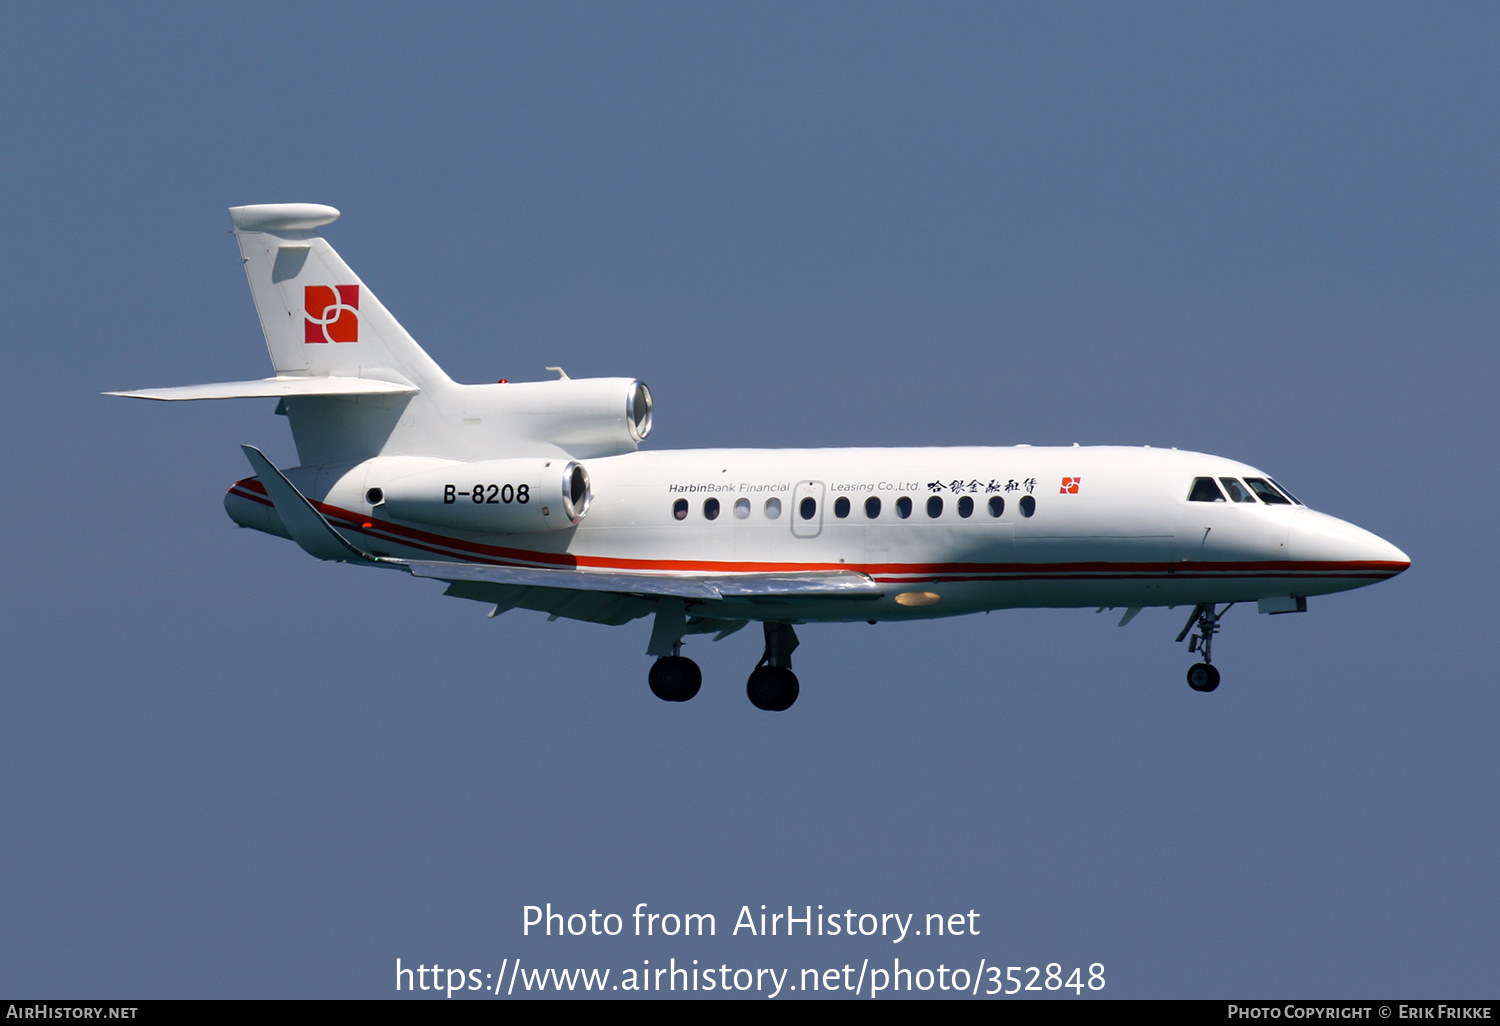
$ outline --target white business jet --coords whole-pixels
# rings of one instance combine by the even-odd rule
[[[493,616],[518,607],[611,626],[652,615],[650,688],[665,701],[687,701],[700,690],[701,670],[680,651],[687,635],[727,636],[754,620],[764,625],[765,649],[746,690],[758,709],[786,710],[800,693],[790,663],[799,623],[909,620],[1021,607],[1120,607],[1122,627],[1146,606],[1191,608],[1179,638],[1202,657],[1186,674],[1193,690],[1212,692],[1220,681],[1210,650],[1227,607],[1252,601],[1266,614],[1305,612],[1309,598],[1369,585],[1407,569],[1406,554],[1359,527],[1307,508],[1266,472],[1232,460],[1186,451],[1121,447],[1044,447],[637,451],[652,426],[652,396],[643,382],[620,378],[571,379],[557,367],[557,380],[469,385],[455,383],[433,362],[316,230],[340,216],[333,207],[305,203],[231,207],[231,218],[276,375],[262,380],[108,393],[157,400],[278,398],[302,465],[279,471],[255,447],[242,447],[256,474],[229,488],[225,510],[241,526],[291,539],[313,556],[448,581],[446,594],[487,603]]]

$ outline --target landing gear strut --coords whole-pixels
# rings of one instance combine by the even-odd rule
[[[1213,637],[1220,630],[1219,621],[1235,603],[1231,603],[1217,613],[1215,603],[1204,603],[1196,606],[1176,640],[1180,642],[1193,632],[1188,648],[1189,652],[1201,653],[1203,661],[1190,667],[1187,673],[1187,682],[1194,691],[1211,692],[1217,688],[1220,682],[1220,673],[1211,663],[1211,649]]]
[[[800,692],[798,679],[791,669],[791,652],[800,644],[791,624],[765,622],[764,627],[766,643],[764,656],[747,681],[747,694],[752,704],[765,711],[785,711],[795,702]]]
[[[694,661],[681,655],[681,641],[673,644],[672,654],[658,658],[651,668],[648,679],[651,690],[659,698],[666,701],[683,702],[690,700],[698,693],[702,682],[701,670]]]

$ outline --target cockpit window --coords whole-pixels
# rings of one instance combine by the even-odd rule
[[[1305,505],[1287,489],[1274,479],[1270,479],[1272,484],[1283,494],[1290,499],[1294,504],[1301,505]]]
[[[1187,501],[1202,502],[1225,502],[1224,497],[1212,477],[1201,477],[1195,479]]]
[[[1267,480],[1248,476],[1245,481],[1263,501],[1269,504],[1291,504],[1288,499],[1273,487]]]
[[[1219,479],[1233,502],[1240,503],[1254,503],[1256,500],[1253,494],[1237,479],[1230,477],[1223,477]]]

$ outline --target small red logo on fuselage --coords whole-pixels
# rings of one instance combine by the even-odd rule
[[[357,342],[359,326],[358,313],[360,286],[356,285],[306,285],[305,290],[305,343],[309,344]]]
[[[1061,483],[1060,494],[1078,494],[1081,486],[1081,477],[1063,477]]]

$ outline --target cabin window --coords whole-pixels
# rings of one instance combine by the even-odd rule
[[[1211,477],[1198,477],[1194,481],[1187,501],[1200,502],[1225,502],[1224,497],[1218,486]]]
[[[799,505],[799,511],[800,517],[804,520],[812,520],[816,514],[817,506],[816,500],[813,497],[809,496],[803,498]]]
[[[848,518],[850,511],[850,503],[848,498],[840,496],[835,502],[834,509],[835,516],[840,519]]]
[[[993,518],[998,518],[1004,513],[1005,503],[1003,496],[996,495],[991,497],[988,501],[988,507],[989,513]]]
[[[781,502],[779,498],[773,497],[766,500],[764,507],[764,512],[767,519],[773,520],[778,519],[781,514]]]
[[[1236,479],[1229,477],[1221,477],[1219,480],[1223,485],[1231,500],[1237,503],[1254,503],[1256,500],[1253,494]]]
[[[926,504],[926,511],[929,518],[935,519],[941,516],[943,509],[943,499],[939,496],[934,495],[929,498]]]
[[[1028,518],[1032,517],[1035,512],[1036,506],[1036,501],[1034,497],[1030,495],[1026,495],[1021,498],[1019,502],[1020,509],[1023,517]]]
[[[912,500],[906,496],[900,496],[896,502],[896,508],[898,517],[905,519],[910,517],[912,510]]]
[[[705,518],[711,521],[716,519],[720,512],[720,504],[718,498],[709,498],[704,501],[703,510]]]
[[[673,505],[673,514],[674,518],[680,521],[685,520],[688,514],[689,505],[687,499],[677,499]]]
[[[880,498],[877,496],[872,496],[867,498],[864,504],[865,515],[870,519],[875,519],[879,517],[882,505]]]
[[[967,518],[971,517],[974,509],[974,502],[972,497],[968,496],[963,496],[958,500],[957,509],[961,518]]]
[[[750,500],[746,498],[737,499],[733,507],[733,512],[736,519],[744,520],[750,516],[751,508]]]
[[[1249,485],[1262,500],[1268,504],[1290,504],[1289,500],[1282,495],[1264,479],[1259,478],[1247,477],[1244,482]]]

